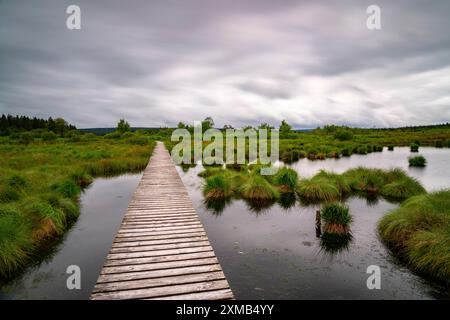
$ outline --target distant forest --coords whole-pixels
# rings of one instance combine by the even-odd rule
[[[63,135],[67,132],[72,130],[76,130],[76,127],[68,123],[64,119],[60,118],[53,119],[51,116],[47,119],[42,119],[34,117],[32,118],[25,116],[18,116],[6,115],[2,114],[0,121],[0,135],[4,136],[16,132],[29,131],[33,130],[40,129],[51,131],[56,134]]]

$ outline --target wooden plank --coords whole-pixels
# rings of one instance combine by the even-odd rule
[[[233,294],[231,290],[229,289],[222,289],[220,290],[208,291],[195,293],[191,293],[179,295],[173,295],[165,297],[160,297],[156,299],[160,300],[228,300],[233,299]],[[149,299],[144,299],[147,300],[155,300],[155,298],[151,298]]]
[[[205,258],[185,260],[164,262],[144,264],[137,265],[133,265],[105,267],[102,270],[101,274],[108,274],[121,273],[141,271],[145,271],[167,269],[183,267],[196,266],[214,264],[218,264],[218,258],[212,257],[210,258]]]
[[[174,249],[163,250],[143,251],[136,252],[118,253],[112,253],[108,254],[107,258],[108,260],[119,259],[123,259],[143,257],[150,257],[170,255],[175,255],[187,253],[192,253],[208,251],[212,251],[212,247],[208,245],[209,246],[203,246],[186,248]]]
[[[90,299],[232,299],[233,295],[220,265],[210,244],[202,224],[168,152],[159,141],[127,210]]]
[[[167,269],[146,271],[134,272],[123,273],[115,274],[102,274],[98,279],[97,283],[117,282],[143,279],[160,278],[173,276],[186,275],[192,274],[213,272],[217,271],[221,271],[220,265],[216,264],[206,265],[188,267],[184,267]]]
[[[189,284],[173,285],[157,288],[148,288],[131,290],[110,292],[102,293],[98,293],[92,294],[92,299],[102,300],[119,299],[140,299],[164,297],[182,294],[187,293],[195,293],[215,290],[228,289],[229,287],[227,280],[218,280],[216,281],[202,282]]]
[[[175,249],[195,247],[204,246],[209,246],[209,241],[205,240],[203,241],[194,241],[178,243],[170,244],[152,245],[146,246],[128,247],[114,248],[116,247],[111,248],[110,253],[121,253],[128,252],[147,251],[158,250]]]
[[[167,239],[155,240],[145,241],[123,242],[114,242],[112,246],[112,248],[125,248],[129,247],[158,245],[171,244],[179,244],[183,243],[188,242],[207,241],[209,239],[205,236],[199,236],[195,237],[189,237],[183,238]]]
[[[169,286],[175,284],[195,283],[202,282],[207,282],[215,280],[219,280],[226,279],[222,271],[214,271],[216,272],[211,272],[195,274],[175,276],[169,277],[153,278],[134,280],[114,282],[97,283],[92,293],[125,290],[141,289],[145,288],[160,287]]]
[[[118,266],[139,264],[154,263],[161,262],[176,261],[201,258],[210,257],[214,257],[215,255],[213,251],[202,251],[200,252],[196,252],[184,254],[180,254],[161,256],[146,257],[136,258],[118,259],[112,260],[106,260],[105,266]]]
[[[131,242],[147,241],[158,240],[167,239],[167,240],[183,238],[201,236],[206,235],[206,234],[202,229],[201,231],[195,232],[188,232],[173,234],[156,235],[148,236],[133,237],[127,238],[126,237],[120,238],[116,238],[114,242],[114,243]]]

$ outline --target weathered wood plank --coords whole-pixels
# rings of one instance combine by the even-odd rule
[[[190,284],[173,285],[157,288],[150,288],[110,292],[102,293],[98,293],[92,294],[92,299],[104,300],[117,299],[140,299],[164,297],[181,294],[188,293],[195,293],[214,290],[228,289],[229,287],[227,280],[216,280],[218,281],[202,282]]]
[[[102,270],[101,274],[108,274],[121,273],[141,271],[145,271],[165,269],[169,269],[183,267],[196,266],[214,264],[218,264],[218,261],[216,257],[211,257],[209,258],[203,258],[186,260],[163,262],[152,263],[146,264],[133,265],[119,266],[115,266],[109,267],[105,266]]]
[[[158,270],[131,272],[115,274],[101,274],[97,282],[97,283],[118,282],[124,281],[145,279],[158,278],[169,277],[174,276],[195,274],[200,273],[206,273],[210,272],[221,271],[220,265],[216,264],[211,265],[207,265],[175,268]]]
[[[160,300],[228,300],[233,299],[233,294],[231,290],[229,289],[222,289],[220,290],[208,291],[195,293],[191,293],[179,295],[175,295],[164,297],[160,297],[156,299]],[[147,300],[156,300],[153,298],[149,298],[151,299],[144,299]]]

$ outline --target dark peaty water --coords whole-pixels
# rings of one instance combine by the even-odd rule
[[[30,269],[22,276],[7,285],[0,288],[0,299],[88,299],[97,279],[130,200],[140,180],[142,175],[126,175],[109,179],[99,178],[81,195],[81,214],[74,226],[68,231],[62,241],[46,259],[39,265]],[[81,270],[81,290],[68,290],[66,283],[68,276],[66,270],[69,265],[78,265]]]
[[[179,171],[200,215],[208,235],[237,299],[429,299],[450,297],[449,292],[414,274],[395,259],[379,240],[376,228],[377,223],[384,214],[398,205],[381,199],[371,201],[354,197],[346,201],[353,218],[351,229],[353,237],[347,246],[336,252],[325,246],[321,246],[320,238],[316,237],[315,224],[315,213],[319,206],[302,206],[297,202],[293,208],[285,209],[278,204],[259,211],[242,200],[233,201],[227,204],[221,213],[206,208],[201,192],[202,180],[196,176],[201,169],[197,167],[185,172]],[[292,165],[302,177],[311,176],[321,169],[325,169],[340,172],[358,166],[385,168],[401,167],[420,180],[429,191],[450,186],[450,149],[421,148],[421,153],[428,159],[428,166],[423,169],[408,168],[408,157],[410,153],[408,148],[397,148],[392,152],[373,153],[365,156],[354,156],[337,160],[311,161],[304,159]],[[366,272],[369,265],[379,266],[381,270],[381,290],[369,290],[366,283],[369,276]]]

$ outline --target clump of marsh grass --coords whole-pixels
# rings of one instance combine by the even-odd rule
[[[261,201],[276,199],[279,197],[279,193],[277,189],[272,186],[268,181],[261,176],[255,174],[251,174],[248,178],[242,185],[239,190],[242,197],[246,199]]]
[[[279,169],[275,176],[274,175],[273,181],[276,186],[278,186],[281,192],[286,192],[291,193],[295,191],[297,187],[298,183],[298,175],[296,171],[290,168],[284,167],[280,169]]]
[[[426,193],[426,191],[419,181],[413,178],[407,177],[387,184],[382,187],[381,193],[384,197],[398,199],[405,199],[414,196]]]
[[[29,236],[31,232],[31,224],[29,220],[25,219],[19,211],[13,207],[2,205],[0,209],[0,276],[7,277],[18,269],[24,266],[32,250],[32,240]]]
[[[71,179],[79,186],[84,188],[91,184],[93,181],[93,177],[83,170],[75,170],[70,176]]]
[[[410,146],[410,151],[413,152],[418,152],[419,150],[419,144],[414,142],[415,143],[411,143]]]
[[[319,178],[327,180],[331,182],[338,189],[341,194],[342,195],[346,194],[352,191],[350,185],[344,176],[336,173],[324,170],[320,170],[314,177],[315,179],[319,179]]]
[[[324,205],[321,211],[321,218],[325,225],[321,237],[321,247],[326,251],[332,253],[336,253],[348,247],[352,237],[349,226],[352,221],[352,218],[349,212],[349,208],[343,204],[335,202]]]
[[[323,206],[321,213],[321,217],[323,221],[324,221],[326,225],[331,225],[334,229],[334,225],[338,225],[343,227],[347,227],[351,223],[352,219],[348,207],[342,204],[338,203],[330,203]],[[336,230],[342,230],[342,228],[335,227]],[[339,231],[334,233],[340,233]]]
[[[389,247],[401,256],[412,269],[428,276],[446,285],[450,285],[450,189],[417,196],[410,198],[404,202],[399,207],[383,217],[377,226],[381,237]]]
[[[211,176],[219,174],[224,172],[224,170],[220,167],[207,167],[207,168],[199,173],[198,174],[199,177],[208,178],[206,177],[211,177]]]
[[[228,177],[223,174],[218,174],[220,175],[215,175],[207,178],[203,187],[203,193],[206,199],[223,199],[231,196],[233,192],[231,184]]]
[[[67,198],[74,198],[78,196],[81,190],[77,184],[74,181],[70,180],[66,180],[59,183],[57,183],[52,186],[54,190],[55,190],[63,196]]]
[[[312,202],[329,201],[336,200],[340,198],[340,194],[339,190],[330,180],[323,178],[312,178],[310,179],[304,179],[300,181],[297,188],[297,192],[300,197],[307,202]]]
[[[425,157],[421,155],[417,156],[408,158],[409,166],[418,167],[425,167],[427,162]]]
[[[33,229],[33,237],[36,239],[41,239],[48,238],[54,235],[60,235],[64,231],[66,223],[66,216],[62,209],[53,207],[52,205],[45,201],[40,201],[34,202],[26,208],[27,213],[36,218],[40,221],[37,228]]]
[[[359,167],[357,168],[348,170],[344,174],[344,176],[347,180],[352,190],[356,191],[360,191],[370,193],[376,193],[380,191],[382,187],[385,183],[385,179],[383,170],[379,169],[375,169]]]

